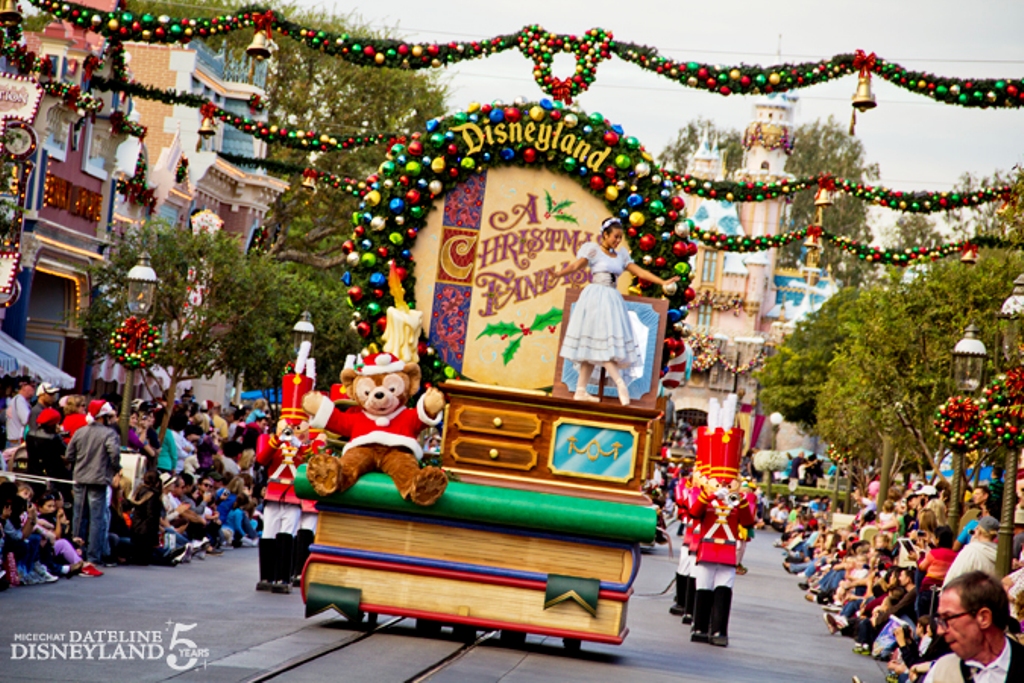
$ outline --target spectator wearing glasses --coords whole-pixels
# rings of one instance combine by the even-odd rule
[[[925,679],[925,683],[955,683],[972,681],[976,683],[1010,683],[1024,680],[1024,647],[1008,637],[1005,632],[1010,620],[1007,595],[998,581],[983,571],[972,571],[958,577],[946,584],[940,596],[938,609],[935,619],[937,634],[945,639],[953,652],[937,660]]]

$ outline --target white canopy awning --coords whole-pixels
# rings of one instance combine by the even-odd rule
[[[170,385],[170,376],[162,366],[151,366],[135,373],[135,386],[134,397],[151,399],[162,395]],[[94,378],[123,385],[126,378],[126,372],[123,366],[110,357],[106,356],[94,366]],[[178,384],[177,390],[179,394],[192,386],[190,380]]]
[[[71,389],[75,387],[76,382],[75,378],[56,367],[5,333],[0,330],[0,368],[4,374],[15,375],[26,375],[51,384],[63,389]]]

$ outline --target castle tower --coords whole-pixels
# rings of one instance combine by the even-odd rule
[[[708,135],[706,130],[702,132],[698,148],[687,167],[686,172],[698,177],[710,180],[716,180],[724,177],[724,167],[719,148],[717,135],[712,146],[709,146]]]

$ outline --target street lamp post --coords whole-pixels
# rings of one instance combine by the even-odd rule
[[[299,319],[293,327],[292,332],[293,347],[296,354],[298,354],[302,342],[307,341],[310,343],[310,353],[312,353],[312,345],[315,335],[315,328],[311,321],[311,315],[309,311],[304,311]]]
[[[771,447],[772,451],[777,450],[777,438],[779,430],[784,420],[784,416],[778,412],[774,412],[769,416],[769,420],[772,426],[772,432]],[[767,469],[763,474],[765,493],[767,500],[771,501],[772,491],[771,489],[772,485],[773,472]]]
[[[1000,524],[998,534],[996,569],[1001,576],[1008,574],[1011,568],[1014,521],[1014,515],[1016,504],[1016,487],[1017,467],[1020,450],[1009,445],[1006,449],[1004,468],[1004,482],[1010,486],[1004,486]],[[1021,318],[1024,313],[1024,273],[1015,279],[1012,293],[1004,302],[998,315],[1001,330],[1002,350],[1008,366],[1019,366],[1024,364],[1024,347],[1022,343],[1020,326]]]
[[[128,286],[127,307],[130,315],[141,318],[148,314],[152,308],[158,279],[155,272],[150,264],[150,256],[144,252],[140,256],[137,264],[130,269],[127,275]],[[125,383],[119,419],[122,446],[128,443],[129,422],[134,390],[135,374],[135,368],[126,367]]]
[[[989,356],[985,345],[978,337],[979,329],[972,323],[965,328],[964,337],[956,344],[952,353],[952,360],[954,380],[959,391],[972,395],[982,386],[986,360]],[[952,450],[953,475],[949,521],[954,533],[958,533],[963,499],[964,451],[958,448]]]

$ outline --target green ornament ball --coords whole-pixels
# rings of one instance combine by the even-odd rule
[[[630,168],[632,165],[632,161],[629,155],[621,154],[615,157],[615,165],[620,169],[624,170]]]
[[[365,267],[370,268],[374,267],[377,262],[377,256],[370,252],[368,252],[361,255],[360,260],[360,264]]]

